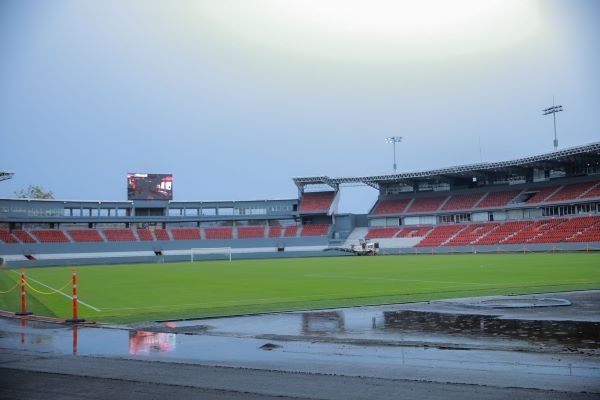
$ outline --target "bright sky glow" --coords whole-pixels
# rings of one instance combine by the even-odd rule
[[[261,0],[245,2],[225,1],[202,3],[198,10],[204,17],[208,16],[221,29],[233,35],[238,40],[279,51],[301,53],[310,56],[318,55],[322,57],[335,56],[344,58],[357,53],[379,51],[402,47],[406,50],[419,53],[435,51],[437,56],[476,51],[488,51],[522,42],[541,32],[542,26],[537,2],[518,0],[458,0],[454,1],[434,0],[407,1],[381,0],[316,0],[294,1]]]

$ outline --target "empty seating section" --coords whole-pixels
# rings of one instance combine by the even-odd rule
[[[535,194],[530,198],[527,201],[528,204],[535,204],[543,202],[554,192],[558,189],[558,186],[552,186],[550,187],[542,188]]]
[[[505,206],[511,202],[521,191],[519,190],[512,190],[508,191],[489,192],[487,196],[478,204],[474,208],[488,208],[501,207]]]
[[[326,236],[328,233],[329,229],[329,225],[323,224],[308,224],[310,225],[305,225],[302,227],[301,236]]]
[[[245,238],[264,238],[265,236],[265,227],[263,226],[255,226],[253,227],[237,227],[237,237],[242,239]]]
[[[459,246],[480,246],[574,243],[581,242],[600,242],[600,216],[580,216],[576,217],[546,218],[541,220],[452,224],[432,226],[376,227],[369,228],[365,239],[390,238],[422,238],[416,247]],[[98,229],[69,229],[65,231],[58,229],[35,229],[30,231],[16,230],[12,232],[0,231],[0,243],[8,244],[29,243],[70,243],[71,239],[75,242],[101,242],[105,240]],[[327,224],[307,224],[284,226],[240,226],[236,228],[237,232],[236,238],[242,239],[253,238],[264,238],[328,236],[331,226]],[[148,229],[144,228],[136,229],[137,235],[130,229],[102,229],[106,241],[136,241],[138,237],[142,241],[165,240],[201,240],[201,228]],[[205,239],[221,239],[230,240],[234,238],[234,227],[203,227]]]
[[[384,200],[379,200],[372,213],[374,215],[395,214],[399,214],[404,212],[408,204],[410,203],[411,199],[388,199]]]
[[[530,221],[513,221],[500,224],[497,228],[491,231],[486,235],[475,242],[474,244],[481,245],[495,245],[502,244],[503,241],[515,234],[524,228],[533,223]]]
[[[400,230],[396,236],[397,237],[402,237],[406,238],[411,237],[421,237],[426,235],[429,231],[433,229],[433,227],[431,226],[427,226],[423,227],[406,227]]]
[[[166,229],[158,228],[154,230],[154,234],[156,238],[156,240],[161,241],[169,241],[170,239],[170,237],[167,230]]]
[[[65,243],[70,241],[61,230],[52,229],[50,230],[35,230],[31,232],[40,242],[45,243]]]
[[[154,238],[151,231],[148,229],[143,228],[139,228],[138,230],[137,228],[137,234],[138,236],[141,241],[152,241],[155,239]]]
[[[580,217],[582,218],[564,219],[555,220],[556,224],[545,232],[540,235],[533,238],[527,243],[558,243],[563,242],[570,238],[578,236],[579,233],[584,231],[588,228],[592,226],[600,220],[598,217]]]
[[[600,242],[600,217],[586,217],[588,218],[581,218],[586,220],[573,230],[576,230],[576,232],[569,236],[563,241],[568,242]]]
[[[492,208],[508,206],[523,190],[518,188],[517,190],[503,190],[485,193],[467,194],[452,194],[448,196],[436,196],[419,198],[391,199],[379,199],[370,215],[382,215],[441,211]],[[526,192],[535,193],[527,200],[527,204],[537,204],[545,202],[553,202],[578,199],[600,197],[600,183],[592,181],[562,186],[551,186],[538,189],[525,189]]]
[[[583,183],[578,183],[564,186],[557,192],[547,199],[545,200],[549,202],[569,200],[575,199],[590,189],[595,185],[595,182],[585,182]]]
[[[112,228],[110,229],[104,229],[103,231],[104,235],[108,241],[137,241],[131,229],[116,229]]]
[[[201,240],[200,230],[199,228],[171,228],[171,234],[174,240]]]
[[[448,201],[443,205],[442,210],[460,210],[473,208],[475,205],[481,198],[483,194],[480,193],[478,194],[452,195]]]
[[[489,224],[473,224],[468,226],[462,230],[455,236],[450,240],[443,244],[445,246],[464,246],[473,244],[483,237],[489,232],[498,227],[498,224],[491,223]]]
[[[326,212],[328,211],[335,196],[335,191],[327,191],[325,192],[315,192],[303,193],[299,209],[300,212]]]
[[[270,226],[269,229],[268,237],[271,238],[276,238],[281,237],[283,230],[284,229],[280,226]]]
[[[205,228],[204,231],[206,239],[232,239],[233,236],[232,231],[232,227],[220,227],[216,228]]]
[[[96,229],[75,229],[71,230],[68,230],[68,234],[72,237],[75,242],[100,242],[104,241]]]
[[[0,231],[0,241],[11,244],[18,243],[18,241],[10,232],[6,231]]]
[[[436,227],[423,239],[414,247],[419,247],[440,246],[458,232],[466,226],[463,225],[444,225]]]
[[[600,242],[600,216],[588,216],[584,217],[546,219],[534,221],[518,221],[471,224],[472,225],[443,225],[435,227],[416,247],[443,246],[506,245],[563,243],[568,242]]]
[[[526,243],[536,237],[542,234],[554,226],[562,221],[550,220],[539,220],[527,226],[521,230],[511,237],[503,241],[502,244],[519,244]]]
[[[15,230],[11,233],[18,239],[23,243],[34,243],[38,242],[26,231],[22,230]]]
[[[589,198],[600,197],[600,183],[598,183],[593,187],[586,193],[585,193],[579,197],[581,198]]]
[[[540,234],[527,241],[527,243],[556,243],[563,242],[567,238],[574,235],[577,230],[581,228],[581,223],[587,224],[585,221],[579,221],[584,218],[578,218],[571,220],[564,219],[552,220],[553,224],[550,226],[546,226],[546,231]]]
[[[296,225],[289,225],[291,226],[286,226],[284,229],[284,236],[287,237],[293,237],[297,236],[299,227]]]
[[[392,227],[394,228],[370,228],[368,231],[367,235],[365,237],[366,239],[379,238],[391,238],[400,230],[396,227]]]
[[[407,212],[413,213],[422,212],[428,212],[435,211],[442,205],[446,198],[446,196],[436,196],[438,197],[415,198],[413,202],[408,209]]]

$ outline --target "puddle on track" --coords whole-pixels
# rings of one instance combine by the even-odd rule
[[[532,313],[533,319],[512,318],[517,314],[497,315],[499,311],[462,313],[447,311],[459,307],[452,303],[419,303],[413,304],[351,308],[345,309],[154,323],[129,329],[48,324],[42,322],[0,318],[0,348],[30,350],[41,353],[141,359],[282,370],[329,372],[333,370],[348,374],[382,376],[412,376],[426,380],[433,369],[441,371],[443,382],[447,374],[505,374],[508,383],[522,375],[525,383],[533,376],[544,377],[540,387],[552,387],[552,377],[578,377],[600,382],[600,323],[598,319],[587,321],[566,321],[544,311],[544,318]],[[591,303],[584,303],[592,315],[598,308]],[[578,312],[575,307],[568,312],[559,316]],[[432,308],[445,312],[431,312]]]
[[[29,321],[0,318],[0,348],[33,350],[40,353],[67,354],[116,358],[130,358],[255,368],[279,368],[283,366],[292,370],[312,370],[321,366],[327,366],[325,370],[341,366],[357,374],[372,369],[392,371],[396,368],[424,369],[439,368],[451,371],[468,371],[537,374],[568,377],[600,378],[600,361],[596,358],[566,355],[559,358],[548,354],[479,350],[466,351],[406,346],[364,346],[333,343],[318,343],[307,341],[279,341],[249,338],[207,335],[194,335],[80,326],[65,326]],[[327,322],[333,327],[341,321]]]

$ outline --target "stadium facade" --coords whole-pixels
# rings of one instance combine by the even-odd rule
[[[87,201],[14,199],[0,199],[0,257],[12,265],[40,265],[177,260],[189,260],[194,248],[202,258],[222,258],[226,252],[234,257],[284,257],[349,254],[342,249],[363,239],[371,239],[380,243],[384,252],[393,253],[589,250],[600,249],[600,142],[543,154],[509,161],[475,164],[389,175],[331,178],[326,176],[293,178],[299,193],[297,198],[277,200],[190,202],[163,200]],[[370,186],[379,191],[378,199],[366,215],[338,213],[340,186],[359,183]]]

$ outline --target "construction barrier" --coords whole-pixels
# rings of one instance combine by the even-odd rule
[[[85,322],[85,319],[79,317],[78,310],[77,281],[77,274],[76,269],[73,269],[71,279],[61,287],[57,289],[52,288],[40,282],[36,282],[51,289],[50,292],[41,290],[33,286],[28,281],[24,269],[22,269],[20,273],[20,279],[14,286],[9,289],[4,291],[0,291],[0,294],[6,294],[10,293],[20,285],[21,287],[21,309],[13,314],[19,316],[23,316],[32,315],[31,311],[27,310],[27,288],[40,295],[48,295],[61,294],[71,299],[72,301],[72,318],[64,320],[73,323]],[[72,284],[72,296],[68,296],[62,291]]]
[[[22,316],[26,315],[30,315],[33,313],[29,311],[28,312],[26,305],[26,279],[24,270],[21,270],[21,281],[20,279],[21,287],[21,310],[16,312],[15,311],[15,315],[18,315]]]
[[[86,320],[82,318],[79,318],[78,313],[77,287],[77,276],[76,269],[72,269],[72,297],[73,317],[70,319],[65,320],[72,323],[84,322]]]

